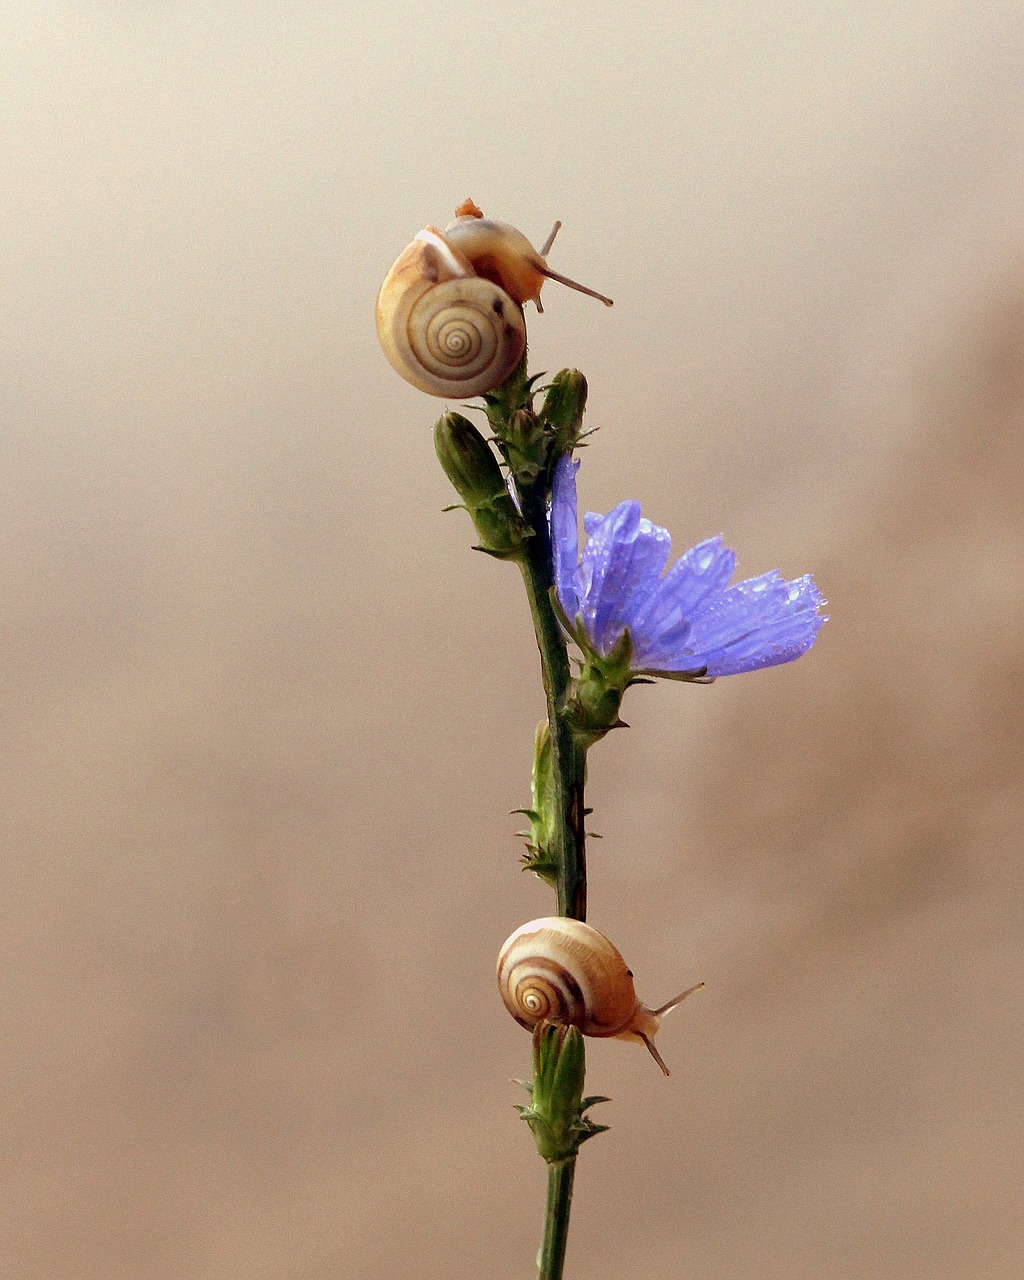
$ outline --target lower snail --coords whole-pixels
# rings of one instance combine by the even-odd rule
[[[526,347],[526,327],[521,305],[531,299],[541,311],[540,291],[545,279],[553,279],[611,305],[611,300],[549,269],[544,259],[560,226],[558,222],[539,253],[515,227],[485,217],[470,199],[458,208],[455,220],[442,233],[430,225],[418,233],[389,270],[376,301],[376,327],[383,351],[397,372],[419,390],[435,396],[464,399],[488,392],[500,384],[515,369]]]
[[[647,1007],[636,997],[632,973],[611,941],[586,923],[563,917],[544,917],[524,924],[505,941],[497,960],[498,987],[503,1001],[514,1019],[529,1030],[545,1020],[577,1026],[584,1035],[642,1041],[667,1077],[670,1073],[653,1042],[662,1017],[705,984],[696,984],[655,1010]]]

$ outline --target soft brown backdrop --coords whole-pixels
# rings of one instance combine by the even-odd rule
[[[593,753],[592,919],[618,940],[651,1001],[701,977],[709,987],[664,1027],[670,1082],[634,1047],[596,1044],[589,1077],[613,1128],[584,1151],[569,1260],[573,1280],[908,1277],[981,1280],[1021,1275],[1021,1082],[1022,406],[1024,395],[1024,21],[1016,4],[870,1],[856,5],[594,4],[34,3],[4,7],[0,266],[3,734],[2,1275],[21,1280],[336,1280],[341,1276],[529,1278],[540,1225],[543,1171],[511,1106],[529,1047],[493,992],[492,960],[505,933],[551,901],[519,872],[510,808],[525,801],[530,737],[541,710],[536,659],[514,571],[475,555],[431,454],[432,403],[395,379],[377,349],[370,319],[377,282],[407,239],[467,196],[541,240],[556,215],[566,223],[552,261],[616,298],[613,312],[553,287],[532,332],[535,368],[578,365],[591,377],[595,440],[580,480],[591,509],[634,495],[684,545],[722,529],[745,570],[815,571],[833,615],[812,655],[793,666],[700,688],[667,686],[630,695],[631,724]]]

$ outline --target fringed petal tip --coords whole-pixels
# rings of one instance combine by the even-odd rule
[[[579,465],[565,455],[555,467],[550,521],[557,595],[568,618],[579,617],[594,651],[607,657],[628,628],[632,644],[632,670],[681,678],[701,670],[704,680],[790,662],[809,650],[827,617],[819,612],[827,602],[810,574],[786,581],[777,570],[727,586],[735,568],[735,555],[718,534],[687,550],[665,573],[671,542],[668,532],[642,517],[637,501],[622,502],[605,516],[586,514],[587,541],[580,556],[575,475]]]

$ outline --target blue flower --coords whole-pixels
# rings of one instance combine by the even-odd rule
[[[624,501],[604,516],[587,513],[583,518],[587,541],[580,556],[575,475],[578,465],[566,454],[555,466],[550,520],[555,588],[559,604],[583,650],[603,660],[622,652],[632,675],[658,675],[690,680],[742,673],[791,661],[808,650],[826,618],[817,611],[825,603],[810,574],[787,582],[776,570],[729,586],[736,555],[715,536],[686,551],[666,572],[672,541],[667,531],[642,517],[638,501]]]

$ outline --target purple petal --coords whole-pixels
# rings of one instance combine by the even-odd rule
[[[627,627],[632,639],[632,670],[649,674],[705,671],[712,676],[734,674],[791,661],[809,649],[825,619],[818,611],[825,601],[810,575],[787,582],[777,570],[727,587],[735,567],[735,554],[715,536],[689,550],[664,574],[671,544],[667,531],[642,517],[637,501],[622,502],[605,516],[587,512],[583,521],[588,538],[580,557],[575,477],[578,466],[565,456],[556,466],[552,494],[551,523],[555,584],[562,607],[571,618],[580,617],[593,648],[607,657]]]
[[[609,653],[627,626],[632,626],[635,612],[657,588],[670,550],[671,542],[667,531],[643,519],[637,502],[624,502],[596,524],[583,554],[581,569],[581,586],[585,592],[583,615],[590,636],[597,650],[603,654]]]
[[[682,665],[663,669],[691,670],[694,658],[713,676],[735,674],[789,662],[808,650],[825,619],[816,612],[825,601],[810,575],[791,581],[784,580],[777,570],[742,582],[708,599],[694,617],[687,647],[691,653],[678,655]]]
[[[726,585],[735,568],[735,553],[723,546],[721,536],[705,540],[683,554],[635,612],[631,626],[634,642],[634,659],[637,665],[672,670],[691,669],[688,665],[670,665],[689,634],[692,626],[692,619],[706,598]]]
[[[601,640],[615,606],[622,586],[621,571],[624,549],[634,540],[639,527],[640,507],[638,502],[628,501],[620,504],[593,526],[581,557],[580,578],[583,617],[587,632],[598,651],[605,653]]]
[[[553,576],[559,602],[568,619],[572,621],[581,610],[576,586],[579,555],[578,538],[577,496],[575,476],[580,463],[574,463],[569,455],[563,455],[556,465],[553,478],[551,503],[550,526],[553,556]]]

